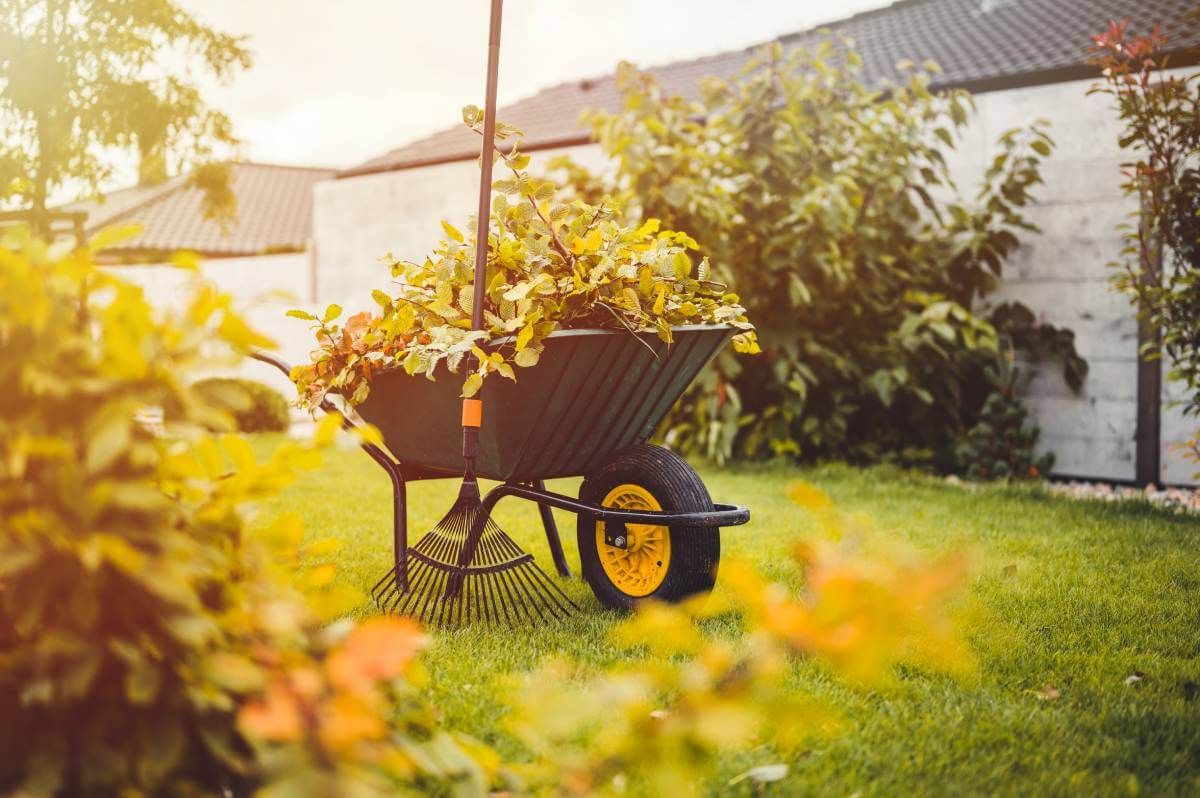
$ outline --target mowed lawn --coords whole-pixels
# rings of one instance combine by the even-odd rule
[[[790,482],[803,478],[828,492],[842,509],[870,515],[878,532],[932,552],[965,548],[973,569],[963,602],[969,640],[979,664],[973,674],[958,678],[905,669],[894,688],[874,692],[846,687],[815,664],[800,662],[793,676],[796,689],[836,700],[846,718],[836,736],[816,739],[801,755],[789,757],[789,777],[766,790],[771,794],[1200,794],[1200,520],[1135,503],[1072,502],[1034,488],[988,487],[970,489],[891,469],[772,467],[700,468],[714,499],[750,505],[752,522],[723,534],[723,554],[752,560],[763,572],[794,584],[797,576],[788,556],[797,537],[814,534],[813,527],[785,495]],[[521,749],[503,730],[505,706],[499,683],[506,674],[532,668],[549,656],[564,656],[598,667],[628,656],[607,639],[617,617],[601,609],[578,578],[565,587],[585,611],[563,625],[510,631],[482,628],[436,633],[427,658],[434,697],[449,726],[474,734],[516,761]],[[266,510],[294,510],[304,518],[310,536],[340,536],[339,577],[366,591],[390,564],[390,491],[387,476],[359,450],[344,447],[328,453],[323,469],[306,475]],[[552,570],[534,506],[508,498],[499,505],[498,522]],[[410,485],[410,522],[414,537],[437,520],[453,500],[457,483],[443,481]],[[747,782],[729,788],[727,780],[749,767],[779,760],[770,750],[758,749],[725,758],[707,774],[713,793],[750,794]],[[577,571],[574,517],[558,515],[569,560]],[[564,479],[550,487],[574,494],[577,481]],[[734,625],[715,622],[707,631],[733,635]],[[254,444],[265,453],[277,439],[262,435]]]

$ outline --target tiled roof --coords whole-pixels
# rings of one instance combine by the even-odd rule
[[[144,227],[142,234],[115,249],[127,252],[151,252],[187,249],[211,256],[251,255],[266,252],[304,249],[311,237],[313,183],[334,177],[335,170],[242,162],[231,164],[231,187],[237,199],[237,219],[223,231],[219,222],[203,218],[201,190],[189,184],[189,176],[179,176],[153,186],[138,186],[110,193],[101,201],[87,201],[68,206],[63,210],[83,210],[88,212],[86,228],[89,233],[114,223],[136,223]]]
[[[899,0],[888,6],[822,26],[852,39],[864,60],[864,78],[873,84],[895,78],[897,62],[908,59],[918,64],[931,58],[944,70],[935,83],[936,87],[964,87],[976,92],[1090,77],[1084,50],[1092,34],[1105,30],[1108,20],[1129,17],[1139,24],[1160,24],[1170,37],[1169,49],[1193,53],[1200,44],[1200,27],[1184,18],[1194,7],[1192,0]],[[577,120],[587,107],[612,111],[619,109],[619,97],[612,74],[595,79],[561,84],[499,109],[497,117],[524,130],[526,150],[581,143],[587,139]],[[460,124],[388,152],[338,175],[344,177],[478,157],[479,137]],[[753,48],[650,68],[668,92],[695,97],[701,77],[732,78],[753,54]],[[821,33],[814,29],[779,38],[786,47],[814,41]]]

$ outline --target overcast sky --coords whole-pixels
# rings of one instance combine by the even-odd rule
[[[346,167],[456,122],[462,105],[482,102],[485,66],[488,0],[180,0],[205,21],[225,31],[248,35],[256,64],[227,85],[211,88],[212,103],[230,113],[251,160]],[[608,73],[622,58],[646,66],[743,47],[885,4],[888,0],[508,0],[505,7],[499,85],[501,105],[560,82]]]

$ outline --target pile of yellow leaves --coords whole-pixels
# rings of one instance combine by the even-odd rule
[[[483,329],[472,329],[475,240],[447,222],[442,222],[445,235],[433,254],[420,263],[392,260],[392,274],[397,280],[395,293],[372,292],[380,312],[356,314],[339,325],[342,308],[332,304],[320,318],[296,309],[288,315],[313,321],[318,344],[311,363],[297,367],[292,373],[303,403],[314,407],[331,391],[357,404],[366,398],[373,373],[395,367],[433,379],[441,368],[456,373],[466,361],[472,365],[464,380],[463,396],[473,396],[492,372],[515,380],[514,367],[531,367],[539,361],[545,338],[558,329],[603,328],[655,335],[670,344],[674,325],[701,324],[735,326],[734,348],[751,354],[759,349],[739,296],[712,279],[708,260],[692,258],[698,244],[686,233],[662,230],[656,218],[634,227],[623,223],[610,198],[593,205],[579,200],[559,202],[554,183],[533,177],[526,170],[530,159],[515,146],[499,153],[513,175],[497,182],[489,232]],[[463,121],[474,128],[479,124],[478,109],[466,108]]]

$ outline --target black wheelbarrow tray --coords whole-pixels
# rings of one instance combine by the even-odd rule
[[[557,331],[549,336],[537,365],[519,369],[515,383],[496,375],[485,380],[480,396],[487,411],[479,436],[478,475],[501,482],[483,498],[483,512],[490,514],[499,499],[512,495],[537,503],[557,572],[565,577],[570,574],[550,507],[575,513],[582,573],[602,604],[627,610],[646,598],[675,601],[712,590],[720,555],[719,528],[744,524],[750,519],[746,507],[713,503],[698,474],[674,452],[646,443],[670,407],[737,331],[728,326],[674,326],[671,345],[654,336],[619,330],[583,329]],[[460,406],[461,375],[442,371],[434,381],[396,369],[376,373],[367,399],[356,409],[361,418],[381,431],[383,446],[363,442],[362,447],[390,475],[394,493],[394,546],[397,569],[407,560],[406,482],[462,476]],[[578,499],[545,489],[545,479],[584,476]],[[270,355],[255,356],[286,372],[289,366]],[[492,341],[490,349],[511,345],[509,338]],[[326,399],[322,409],[333,412],[337,408]]]

